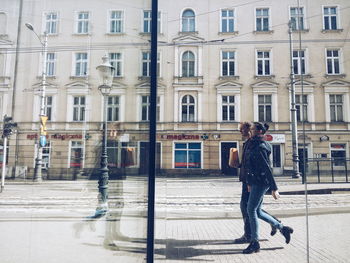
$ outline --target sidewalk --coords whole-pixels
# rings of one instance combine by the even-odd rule
[[[123,181],[111,181],[109,185],[110,193],[110,212],[107,216],[93,220],[86,220],[87,216],[93,215],[97,204],[97,181],[45,181],[40,184],[7,181],[4,190],[0,195],[0,241],[1,263],[38,263],[113,262],[128,263],[145,262],[147,218],[147,179],[130,177]],[[305,195],[289,194],[304,190],[306,186],[295,180],[284,178],[277,178],[281,197],[276,203],[269,195],[265,197],[264,208],[281,219],[284,224],[292,226],[295,230],[290,244],[285,244],[282,236],[278,233],[273,237],[269,236],[270,228],[266,223],[261,222],[261,252],[253,255],[240,254],[246,245],[233,244],[233,239],[241,236],[243,227],[239,209],[240,183],[234,178],[206,178],[188,179],[184,178],[158,179],[156,183],[155,262],[307,262],[307,243]],[[310,262],[349,262],[350,254],[350,223],[350,184],[309,184],[307,190],[324,189],[344,189],[334,194],[312,194],[308,195]]]

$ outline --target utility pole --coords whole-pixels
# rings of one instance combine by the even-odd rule
[[[291,97],[291,105],[290,112],[291,110],[292,132],[292,144],[293,156],[292,154],[293,162],[293,173],[292,178],[300,178],[299,165],[298,148],[297,127],[296,109],[295,96],[295,81],[293,65],[293,53],[292,32],[292,21],[290,20],[288,24],[289,26],[289,33],[290,55],[290,71],[291,71],[290,75]]]
[[[45,124],[47,120],[47,117],[45,113],[45,100],[47,68],[47,41],[48,35],[45,29],[44,33],[44,37],[43,42],[37,33],[35,32],[34,27],[30,24],[26,22],[26,27],[30,30],[36,35],[40,42],[42,46],[42,71],[41,94],[40,102],[39,125],[39,135],[37,141],[37,155],[35,160],[35,164],[33,180],[36,182],[42,182],[42,149],[46,144],[46,129]]]

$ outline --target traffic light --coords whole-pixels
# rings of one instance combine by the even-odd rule
[[[3,121],[3,133],[2,137],[8,137],[13,134],[15,126],[16,127],[17,127],[17,123],[12,122],[12,117],[5,115]]]

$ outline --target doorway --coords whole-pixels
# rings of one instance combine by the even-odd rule
[[[229,154],[230,148],[238,148],[237,143],[238,142],[221,142],[221,169],[222,173],[226,175],[230,175],[237,176],[237,168],[233,168],[229,167],[228,163],[229,159]]]

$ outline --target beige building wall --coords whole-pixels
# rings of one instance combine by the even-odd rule
[[[159,140],[161,144],[161,169],[174,169],[174,142],[180,141],[163,137],[167,135],[196,135],[198,139],[181,141],[201,143],[201,169],[222,170],[221,159],[225,157],[221,147],[223,142],[238,142],[241,148],[242,140],[238,130],[238,122],[246,120],[258,121],[257,99],[259,94],[272,95],[273,107],[270,134],[282,139],[271,143],[280,145],[280,167],[276,173],[292,170],[292,155],[290,101],[290,63],[288,25],[290,7],[296,7],[296,0],[279,1],[273,0],[248,4],[244,2],[234,2],[225,0],[195,1],[186,0],[168,1],[159,1],[159,10],[161,14],[161,27],[159,37],[160,70],[158,94],[160,98],[160,119],[157,127]],[[44,30],[45,12],[58,12],[58,33],[48,37],[48,51],[57,53],[56,75],[47,78],[46,96],[53,96],[53,110],[52,121],[47,125],[50,142],[50,168],[69,169],[71,141],[82,141],[84,149],[83,168],[98,168],[101,143],[101,123],[103,115],[103,99],[97,88],[99,83],[96,67],[105,53],[120,52],[122,56],[122,76],[114,79],[112,95],[120,97],[120,118],[118,123],[109,123],[110,139],[122,143],[124,136],[129,135],[129,144],[136,145],[135,162],[132,168],[140,168],[141,155],[140,141],[147,141],[148,125],[140,121],[141,107],[141,96],[149,95],[149,78],[141,76],[141,53],[150,50],[150,34],[142,33],[142,10],[150,10],[151,2],[133,0],[115,5],[108,1],[24,1],[20,34],[19,52],[13,54],[18,18],[18,2],[7,1],[0,13],[9,14],[9,36],[1,36],[1,47],[0,58],[6,57],[6,67],[12,82],[16,78],[16,93],[13,117],[19,125],[17,134],[11,137],[10,144],[11,153],[10,164],[26,167],[30,170],[34,167],[35,138],[38,128],[39,102],[41,75],[41,45],[35,35],[23,25],[27,22],[31,23],[39,34]],[[308,121],[305,125],[308,157],[312,158],[324,154],[331,158],[331,143],[345,145],[346,156],[349,157],[350,101],[350,77],[348,73],[350,53],[348,35],[350,21],[348,1],[301,0],[300,5],[305,9],[305,30],[300,32],[302,50],[306,52],[306,73],[301,86],[300,77],[296,76],[295,91],[300,96],[302,89],[308,97]],[[329,94],[342,94],[344,119],[342,123],[331,123],[329,115]],[[327,48],[340,50],[341,74],[326,75],[325,53]],[[195,100],[195,123],[181,123],[181,98],[186,95],[192,95]],[[267,76],[256,76],[256,50],[270,50],[271,75]],[[221,95],[235,95],[235,121],[225,122],[221,120]],[[323,6],[338,7],[338,30],[324,31],[322,15]],[[86,96],[86,121],[72,123],[72,100],[74,96]],[[123,34],[108,34],[108,15],[111,10],[124,11]],[[235,31],[231,33],[220,33],[220,17],[221,9],[234,8],[235,18]],[[221,76],[221,51],[235,51],[235,75],[230,77]],[[255,8],[268,8],[270,12],[270,27],[268,32],[255,32]],[[181,77],[181,54],[186,51],[192,51],[195,55],[195,77]],[[76,52],[86,52],[88,56],[88,75],[83,77],[74,76],[74,57]],[[2,74],[1,109],[3,114],[10,111],[13,85],[6,84],[7,74]],[[186,8],[195,11],[195,32],[181,32],[181,15]],[[81,11],[89,12],[89,34],[79,34],[75,32],[76,14]],[[299,32],[293,32],[294,49],[299,49]],[[303,145],[302,125],[298,122],[299,144]],[[18,70],[14,71],[14,59],[18,58]],[[327,141],[319,141],[322,135],[329,136]],[[208,139],[202,139],[202,135],[207,135]]]

